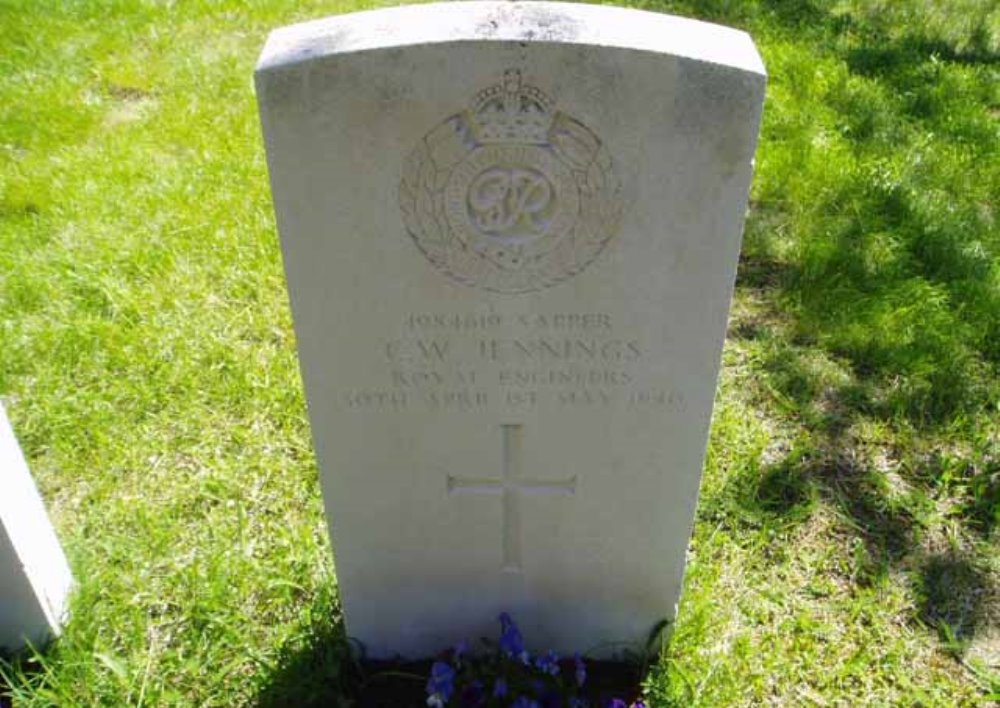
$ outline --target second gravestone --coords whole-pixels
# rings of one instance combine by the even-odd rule
[[[655,623],[676,611],[710,421],[765,85],[763,65],[748,35],[734,30],[653,13],[573,4],[477,2],[414,6],[343,16],[277,30],[270,36],[257,69],[257,85],[274,199],[347,629],[375,655],[428,656],[460,639],[492,635],[499,611],[512,612],[535,649],[584,650],[610,642],[641,640]]]
[[[65,557],[3,407],[0,402],[0,652],[21,650],[27,643],[39,646],[59,632],[67,609],[68,598],[73,580]]]

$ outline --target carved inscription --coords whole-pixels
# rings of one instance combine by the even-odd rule
[[[519,70],[508,70],[501,83],[481,91],[467,110],[454,114],[429,132],[405,161],[399,191],[400,207],[407,231],[430,262],[451,279],[470,286],[503,293],[520,293],[547,288],[580,272],[595,259],[616,232],[621,213],[620,191],[609,154],[600,140],[586,125],[555,109],[553,100],[536,87],[525,85]]]
[[[561,480],[539,480],[522,477],[521,444],[524,426],[512,424],[501,425],[502,439],[502,472],[500,478],[464,478],[447,475],[447,490],[449,494],[495,494],[501,496],[503,513],[501,534],[502,544],[502,569],[507,572],[520,572],[522,559],[521,530],[521,513],[520,496],[524,494],[543,495],[571,495],[576,491],[577,479],[575,475]]]
[[[550,216],[555,204],[554,194],[555,188],[544,174],[531,168],[492,166],[482,171],[473,181],[468,190],[467,201],[470,219],[477,230],[501,243],[513,245],[533,241],[543,236],[549,230]]]
[[[683,403],[679,394],[664,387],[664,382],[644,380],[644,359],[650,355],[646,341],[620,331],[610,314],[603,312],[503,314],[491,313],[411,313],[404,315],[395,334],[377,343],[372,353],[385,364],[384,384],[379,388],[347,391],[344,400],[349,409],[460,411],[484,410],[498,406],[514,414],[542,405],[570,408],[645,407],[678,406]]]

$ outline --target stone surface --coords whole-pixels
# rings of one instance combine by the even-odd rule
[[[0,649],[17,650],[27,641],[39,645],[58,632],[65,610],[66,600],[72,581],[68,565],[2,406],[0,405],[0,526]]]
[[[258,65],[256,80],[276,212],[347,629],[375,656],[431,654],[463,637],[495,636],[497,613],[511,611],[535,649],[585,650],[604,643],[640,641],[659,619],[672,617],[679,597],[733,285],[765,83],[764,68],[750,38],[743,32],[658,14],[574,4],[477,2],[423,5],[348,15],[280,29],[271,34]]]

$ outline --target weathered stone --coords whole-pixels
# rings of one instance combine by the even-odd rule
[[[375,655],[428,655],[457,640],[492,634],[498,612],[513,612],[536,649],[583,650],[608,642],[640,640],[659,619],[672,617],[678,601],[712,409],[765,85],[764,68],[749,36],[739,31],[658,14],[590,5],[474,2],[413,6],[337,17],[276,30],[257,65],[257,84],[274,199],[347,628]]]

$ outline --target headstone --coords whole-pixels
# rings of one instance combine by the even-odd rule
[[[279,29],[270,35],[257,67],[256,80],[275,207],[347,630],[375,655],[429,656],[459,639],[493,635],[497,613],[511,612],[537,649],[584,650],[607,643],[641,641],[660,618],[673,618],[681,587],[734,279],[765,84],[764,68],[750,38],[740,31],[660,14],[577,4],[468,2],[412,6],[341,16]]]
[[[11,651],[19,649],[27,642],[39,645],[59,631],[72,581],[69,568],[59,542],[46,514],[41,498],[33,482],[2,405],[0,405],[0,648]]]

